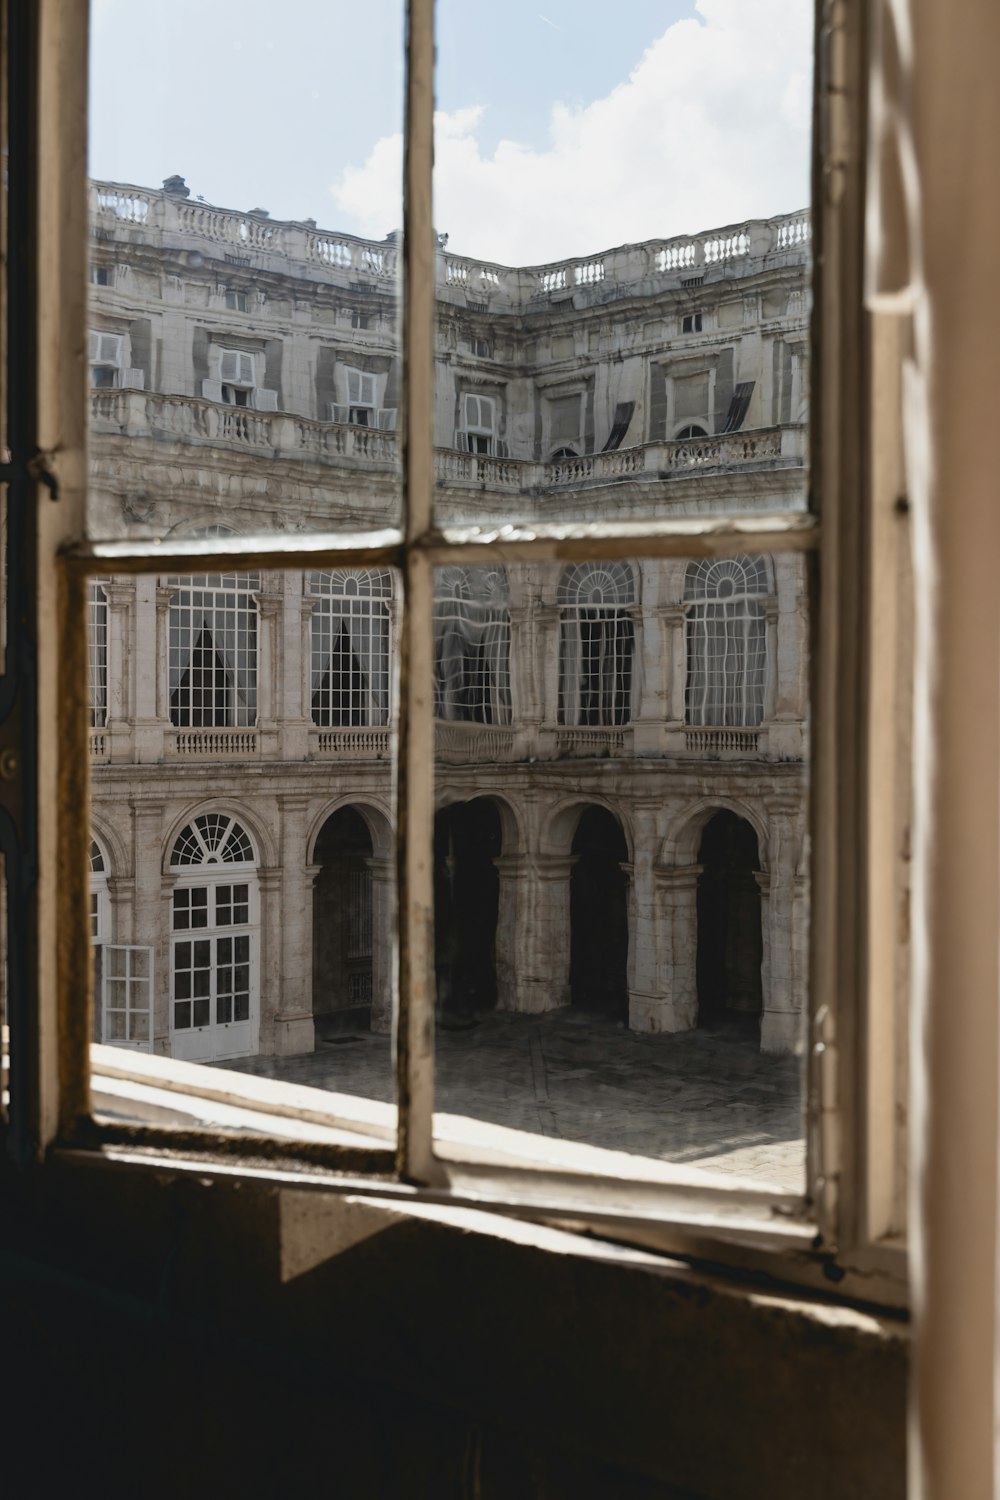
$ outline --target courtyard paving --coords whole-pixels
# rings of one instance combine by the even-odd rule
[[[493,1012],[468,1031],[437,1031],[436,1105],[440,1111],[518,1130],[723,1172],[791,1190],[801,1190],[805,1174],[800,1096],[801,1061],[795,1058],[761,1056],[752,1037],[728,1031],[696,1031],[670,1036],[639,1035],[605,1019],[568,1009],[534,1017]],[[388,1102],[393,1098],[390,1046],[386,1036],[354,1033],[320,1041],[314,1053],[290,1057],[255,1057],[225,1064],[228,1068]]]

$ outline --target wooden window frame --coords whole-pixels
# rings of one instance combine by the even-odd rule
[[[37,369],[37,383],[19,393],[8,378],[9,487],[12,543],[25,565],[8,598],[9,620],[24,619],[39,663],[21,712],[3,721],[0,748],[2,835],[12,879],[37,866],[37,883],[22,879],[21,924],[9,952],[11,1003],[10,1148],[22,1163],[84,1148],[116,1161],[170,1159],[178,1170],[286,1176],[321,1189],[463,1203],[597,1232],[698,1261],[713,1261],[888,1305],[906,1299],[905,1267],[898,1222],[898,1141],[883,1104],[898,1040],[879,995],[877,970],[892,958],[872,938],[892,858],[869,808],[892,736],[874,730],[873,704],[889,670],[873,620],[880,537],[871,502],[883,493],[870,420],[873,326],[862,310],[862,252],[868,8],[817,0],[813,208],[815,263],[812,339],[812,462],[808,513],[558,525],[438,528],[433,517],[435,253],[432,206],[434,0],[408,0],[403,250],[403,525],[382,532],[102,543],[84,541],[87,443],[84,368],[87,347],[86,6],[7,0],[10,220],[35,230],[10,248],[7,370]],[[645,1162],[627,1178],[618,1162],[602,1173],[588,1147],[516,1160],[490,1140],[435,1140],[432,912],[433,784],[433,569],[439,565],[695,557],[794,551],[812,558],[812,919],[807,1078],[807,1193],[732,1188],[710,1174]],[[86,603],[90,575],[218,570],[252,565],[260,569],[394,566],[401,574],[396,866],[399,909],[396,1015],[398,1125],[393,1149],[364,1100],[317,1102],[259,1079],[209,1081],[171,1060],[90,1051],[88,903]],[[90,1109],[92,1077],[206,1101],[218,1092],[273,1128],[232,1141],[207,1128],[178,1134],[95,1122]],[[271,1156],[266,1169],[239,1158]]]

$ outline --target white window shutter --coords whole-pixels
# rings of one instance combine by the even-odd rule
[[[120,371],[120,386],[126,389],[143,390],[145,386],[143,369],[136,367],[124,368]]]
[[[121,336],[102,332],[91,332],[90,339],[90,362],[106,365],[119,366],[121,362]]]
[[[382,408],[378,410],[377,419],[377,426],[382,430],[391,431],[395,431],[397,424],[397,408]]]
[[[361,374],[360,387],[361,392],[359,405],[375,406],[375,376],[368,374]]]
[[[239,357],[239,382],[246,385],[253,386],[255,381],[254,359],[250,353],[240,352]]]
[[[220,363],[220,377],[222,382],[227,383],[239,382],[239,352],[225,349],[220,351],[221,356]]]
[[[254,404],[257,410],[264,411],[277,411],[277,394],[275,390],[258,387],[255,392]]]
[[[349,407],[343,404],[331,403],[328,406],[328,421],[338,424],[347,424],[349,420]]]
[[[468,393],[465,398],[465,419],[467,428],[477,427],[479,425],[478,414],[478,398]]]
[[[361,395],[362,379],[360,371],[348,368],[347,373],[348,405],[354,405],[361,404]]]
[[[223,399],[222,392],[222,385],[219,380],[211,379],[206,379],[202,381],[202,398],[217,403],[221,403]]]

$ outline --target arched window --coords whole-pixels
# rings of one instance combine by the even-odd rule
[[[511,717],[509,661],[510,655],[510,616],[506,571],[500,567],[482,568],[446,567],[436,571],[434,612],[435,716],[442,720],[509,725]]]
[[[258,892],[253,844],[245,829],[228,813],[214,812],[199,815],[177,836],[170,854],[170,870],[176,876],[171,905],[171,984],[170,1031],[172,1055],[191,1060],[211,1060],[256,1052],[258,1012],[257,942],[259,925]]]
[[[687,724],[699,726],[753,726],[763,720],[766,679],[766,620],[763,599],[769,592],[768,568],[765,558],[741,556],[690,563],[685,580],[687,663],[685,714]]]
[[[630,564],[619,562],[574,565],[566,569],[559,586],[560,628],[559,722],[568,725],[622,725],[631,720],[634,643],[633,606],[635,602],[635,580]]]
[[[706,429],[701,426],[692,424],[684,427],[676,434],[676,441],[684,441],[700,439],[708,436]]]
[[[258,574],[230,573],[167,580],[174,592],[170,605],[169,630],[169,681],[171,722],[177,727],[246,726],[257,722],[257,632],[258,610],[254,594],[261,588]]]
[[[89,581],[88,596],[88,636],[89,658],[90,722],[91,728],[103,728],[107,721],[108,651],[108,601],[100,579],[93,579]]]
[[[389,718],[391,574],[386,570],[339,570],[311,573],[308,588],[313,600],[311,662],[311,710],[313,723],[326,727],[386,725]]]
[[[91,943],[102,944],[108,942],[110,937],[110,920],[107,863],[105,856],[96,840],[92,836],[90,847],[90,872],[89,885],[90,931]]]

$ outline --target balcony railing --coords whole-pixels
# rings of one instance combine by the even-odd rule
[[[176,729],[165,738],[165,751],[168,756],[187,759],[217,759],[240,760],[254,758],[258,755],[259,741],[257,731],[250,729],[216,728]]]
[[[560,726],[557,731],[556,740],[558,756],[597,758],[606,757],[619,757],[625,753],[626,745],[631,746],[631,730],[625,726]]]
[[[768,257],[791,255],[804,260],[810,240],[809,213],[802,212],[706,230],[694,235],[653,240],[543,265],[515,268],[441,252],[437,258],[437,284],[443,296],[486,305],[491,312],[517,312],[575,296],[607,298],[640,287],[671,286],[695,273],[765,262]],[[128,184],[91,183],[91,221],[104,236],[177,250],[201,244],[216,250],[231,261],[278,271],[341,284],[395,290],[399,250],[394,238],[374,242],[300,222],[272,220],[266,216],[230,210]]]
[[[758,749],[760,732],[757,727],[711,727],[685,728],[685,748],[691,753],[703,755],[755,753]]]
[[[331,728],[313,728],[310,732],[309,752],[313,758],[344,760],[386,760],[391,754],[393,731],[387,726]]]
[[[513,727],[450,721],[438,721],[435,726],[435,746],[437,757],[446,764],[487,763],[501,763],[513,760],[515,753],[515,740]]]
[[[309,727],[307,747],[295,734],[293,750],[279,736],[269,738],[253,728],[164,728],[158,742],[134,741],[123,723],[115,730],[117,748],[112,753],[112,732],[102,727],[89,730],[89,757],[95,765],[110,764],[113,760],[132,765],[161,765],[163,761],[243,762],[265,758],[293,765],[311,761],[388,764],[393,753],[394,726]],[[533,726],[438,721],[435,726],[435,754],[442,765],[509,766],[516,763],[563,759],[598,760],[632,755],[634,726],[542,726],[541,736]],[[800,739],[786,735],[780,745],[773,744],[774,726],[671,726],[658,744],[649,740],[647,723],[641,756],[688,757],[708,760],[747,757],[798,759],[802,752]]]
[[[228,407],[198,398],[122,389],[99,389],[91,392],[92,431],[134,437],[167,435],[194,446],[205,445],[332,467],[342,466],[366,472],[391,474],[397,471],[398,451],[396,434],[371,427],[320,422],[289,414],[256,412]],[[806,427],[794,425],[670,442],[658,442],[544,463],[437,449],[436,481],[442,488],[473,488],[512,493],[545,492],[644,477],[656,480],[682,478],[696,472],[726,472],[757,468],[802,466],[805,456]]]

